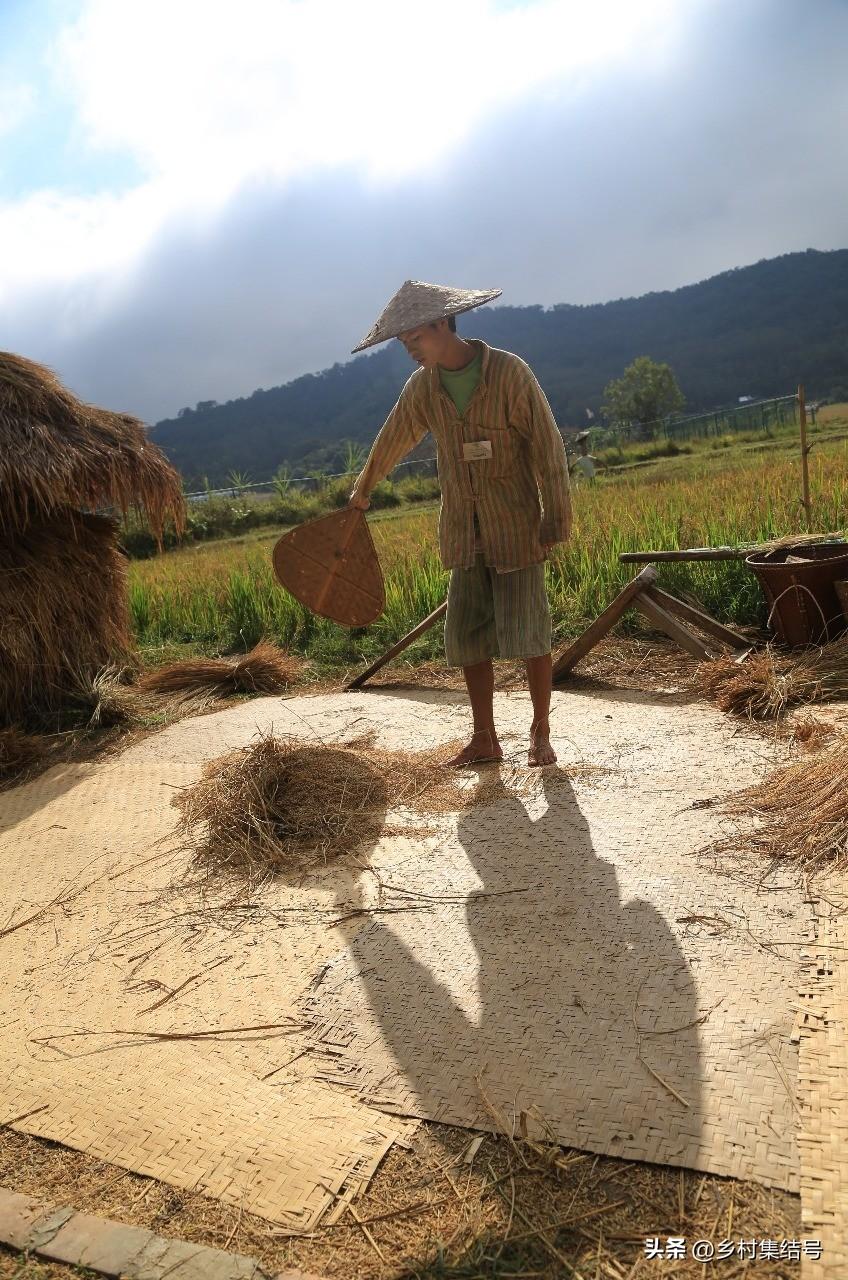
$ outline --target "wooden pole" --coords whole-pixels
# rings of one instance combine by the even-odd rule
[[[722,561],[746,558],[751,552],[751,548],[719,547],[717,548],[694,548],[668,551],[625,552],[619,554],[619,560],[623,563],[653,563],[703,561]]]
[[[642,590],[656,582],[657,573],[650,565],[633,578],[586,630],[554,659],[551,682],[555,684],[567,676],[577,662],[589,652],[615,625]]]
[[[361,688],[367,680],[399,653],[409,646],[416,639],[434,625],[445,613],[447,609],[447,601],[444,601],[408,633],[392,646],[364,671],[343,686],[346,691]]]
[[[807,442],[807,435],[806,431],[807,423],[804,385],[799,385],[797,394],[799,406],[802,473],[802,503],[805,512],[808,528],[811,520],[811,506],[809,480],[808,459],[810,448]]]
[[[648,597],[656,604],[662,607],[669,613],[679,617],[697,627],[709,636],[736,650],[750,649],[750,642],[737,633],[719,623],[707,613],[667,593],[654,585],[647,588],[640,594],[640,599]]]

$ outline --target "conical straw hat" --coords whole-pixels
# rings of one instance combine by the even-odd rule
[[[349,627],[363,627],[374,621],[383,611],[385,604],[384,582],[379,562],[364,514],[359,508],[346,508],[338,512],[301,525],[281,537],[273,549],[273,568],[278,581],[301,603],[313,612]]]
[[[500,296],[502,289],[469,290],[411,280],[407,280],[389,302],[376,322],[362,341],[352,349],[354,353],[397,336],[404,332],[472,309]]]

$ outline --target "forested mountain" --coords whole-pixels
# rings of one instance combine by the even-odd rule
[[[848,250],[825,252],[809,250],[735,269],[682,289],[600,304],[483,308],[457,320],[460,333],[518,353],[530,363],[545,390],[561,429],[586,425],[586,407],[598,412],[605,385],[639,354],[670,363],[685,397],[687,413],[736,400],[741,394],[762,397],[789,393],[803,380],[809,396],[823,396],[848,385]],[[249,473],[252,480],[269,478],[280,464],[338,466],[342,455],[341,440],[370,443],[414,366],[398,343],[390,342],[371,354],[222,405],[206,402],[155,425],[151,434],[191,485],[223,482],[231,469]]]

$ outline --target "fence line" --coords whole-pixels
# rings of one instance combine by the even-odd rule
[[[284,484],[287,489],[290,485],[311,483],[318,486],[330,481],[360,474],[362,466],[354,470],[337,473],[325,473],[287,478],[281,481],[275,477],[268,480],[235,485],[231,484],[220,488],[206,489],[183,494],[186,499],[206,498],[225,494],[235,496],[249,489],[274,489],[279,484]],[[392,473],[403,468],[435,464],[436,458],[434,454],[432,457],[417,459],[397,464]]]
[[[601,441],[613,438],[619,441],[643,441],[658,437],[673,438],[677,436],[687,438],[755,428],[766,430],[771,426],[784,424],[787,416],[786,407],[793,402],[793,421],[795,416],[796,393],[712,410],[682,418],[665,418],[653,420],[643,424],[639,423],[616,426],[590,428],[593,440]]]
[[[786,406],[791,402],[797,403],[797,394],[792,394],[714,410],[678,419],[657,419],[647,423],[613,427],[590,427],[592,444],[602,444],[611,439],[622,441],[648,440],[660,435],[670,438],[678,435],[688,438],[758,427],[764,431],[774,425],[783,425],[786,419]],[[349,471],[289,477],[285,481],[274,479],[193,491],[184,495],[187,500],[200,499],[223,495],[237,496],[248,490],[271,490],[282,484],[288,486],[313,484],[317,487],[330,481],[358,475],[362,467]],[[434,455],[397,464],[392,473],[410,467],[432,466],[437,461]],[[568,445],[570,438],[563,436],[564,443]],[[751,421],[758,413],[759,423]],[[727,421],[739,417],[739,423]],[[699,431],[697,424],[707,424]]]

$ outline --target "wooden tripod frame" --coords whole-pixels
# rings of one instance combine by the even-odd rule
[[[553,665],[552,680],[554,685],[565,679],[576,665],[616,624],[628,608],[635,607],[656,627],[664,632],[682,648],[701,661],[707,661],[718,655],[725,645],[740,653],[740,661],[752,648],[745,638],[719,623],[704,611],[680,600],[656,586],[657,571],[648,565],[628,584],[590,626],[570,645],[559,654]],[[717,644],[710,648],[697,633],[691,630],[687,623],[691,624]]]
[[[620,593],[589,627],[557,656],[553,664],[552,681],[556,684],[566,678],[573,668],[616,624],[628,608],[635,607],[656,627],[664,632],[682,648],[702,661],[711,660],[725,645],[740,653],[740,660],[750,652],[751,646],[745,638],[719,623],[705,612],[676,598],[656,586],[657,571],[647,565]],[[379,670],[434,625],[447,612],[446,600],[377,659],[364,671],[343,686],[347,691],[360,688]],[[717,644],[711,649],[687,624],[691,624]]]

